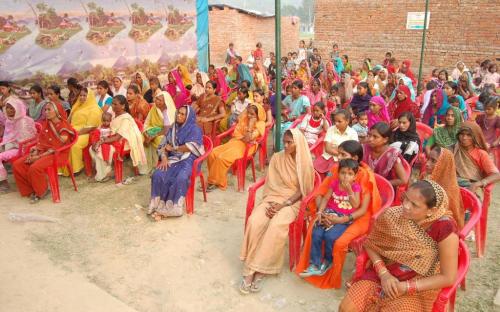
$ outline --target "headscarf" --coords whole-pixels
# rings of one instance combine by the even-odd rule
[[[379,122],[384,122],[388,123],[390,122],[390,118],[387,110],[387,106],[384,99],[380,96],[372,96],[369,102],[376,104],[380,107],[380,111],[376,114],[375,114],[370,110],[367,111],[368,123],[368,128],[370,128],[375,124]]]
[[[424,95],[424,103],[420,111],[421,113],[423,123],[433,127],[435,120],[437,111],[441,108],[443,100],[442,93],[440,89],[436,89],[432,90],[428,90]],[[436,111],[434,111],[433,103],[431,103],[433,95],[436,95],[436,100],[437,104]]]
[[[297,78],[301,80],[302,81],[304,86],[308,86],[309,84],[310,79],[311,75],[310,69],[308,64],[305,60],[306,68],[303,68],[299,63],[299,67],[297,70]],[[302,64],[302,61],[301,62]]]
[[[440,154],[433,170],[430,174],[429,178],[439,184],[445,191],[448,196],[449,202],[449,209],[452,213],[455,220],[459,228],[462,229],[464,225],[464,209],[459,186],[457,180],[456,173],[456,168],[452,152],[447,149],[441,149]]]
[[[136,77],[138,73],[142,79],[142,85],[138,86],[140,89],[141,94],[144,95],[150,88],[149,80],[148,80],[146,75],[143,72],[137,71],[132,75],[131,82],[131,83],[136,84]]]
[[[390,208],[383,213],[375,222],[370,233],[365,242],[365,246],[369,248],[386,259],[406,266],[418,274],[426,277],[434,275],[439,269],[439,251],[437,243],[425,231],[430,225],[446,215],[448,208],[448,197],[442,187],[432,180],[424,180],[431,184],[436,196],[437,201],[435,210],[430,210],[432,214],[419,224],[403,217],[403,207],[399,206]]]
[[[349,104],[355,114],[366,111],[369,109],[369,103],[372,96],[368,93],[370,93],[368,89],[366,94],[362,96],[356,93],[352,98],[351,102]]]
[[[409,113],[405,115],[409,119],[410,125],[407,131],[402,132],[399,128],[399,126],[393,134],[393,141],[396,142],[416,142],[419,147],[421,142],[419,136],[417,132],[416,124],[416,120],[412,113],[410,111]]]
[[[411,60],[404,60],[402,63],[406,66],[407,70],[407,72],[405,74],[410,80],[411,78],[412,84],[416,84],[416,79],[414,74],[412,70],[411,69]]]
[[[68,120],[70,122],[74,129],[78,131],[86,127],[96,127],[100,125],[101,121],[102,110],[98,107],[94,93],[91,89],[87,89],[87,96],[86,100],[83,104],[79,97],[73,106]]]
[[[297,170],[300,188],[303,197],[307,196],[313,189],[315,175],[312,162],[312,157],[308,145],[306,138],[300,130],[296,128],[290,129],[294,142],[296,150],[295,153],[296,170]]]
[[[56,116],[60,119],[59,123],[55,124],[51,121],[47,119],[42,122],[42,129],[38,137],[38,142],[36,146],[38,151],[44,152],[50,149],[54,149],[59,148],[70,142],[66,141],[63,141],[62,138],[63,133],[65,133],[72,137],[76,134],[70,123],[64,117],[65,111],[61,104],[50,102],[48,102],[47,105],[52,105],[56,113]],[[69,150],[62,153],[61,158],[65,159],[69,153]]]
[[[144,131],[151,135],[151,134],[156,133],[160,131],[164,128],[164,116],[162,111],[155,105],[153,105],[150,110],[145,120],[144,125]],[[162,96],[166,106],[167,114],[170,125],[172,125],[175,121],[176,108],[174,102],[169,93],[165,91],[161,91],[156,97]]]
[[[126,140],[125,146],[130,152],[130,157],[132,160],[133,166],[136,167],[147,163],[143,143],[143,137],[140,130],[137,125],[136,121],[134,119],[130,114],[126,112],[112,119],[110,126],[113,132],[118,134]]]
[[[208,83],[209,78],[207,74],[204,72],[199,71],[195,71],[194,76],[194,80],[195,82],[193,83],[191,91],[190,90],[191,95],[193,95],[197,98],[204,94],[205,90],[205,85],[207,81]],[[201,75],[202,83],[202,85],[201,85],[197,82],[196,77],[198,73]]]
[[[249,124],[249,119],[247,114],[247,110],[240,114],[236,128],[234,132],[233,137],[239,139],[243,138],[248,128]],[[257,121],[255,125],[255,130],[257,130],[260,138],[264,135],[265,129],[266,113],[262,105],[258,104],[249,104],[249,106],[256,106],[258,111],[257,116]],[[254,129],[249,129],[252,130]]]
[[[221,70],[223,69],[216,69],[217,75],[217,86],[216,90],[217,94],[221,97],[223,101],[226,101],[229,94],[231,90],[230,89],[227,84],[224,71]]]
[[[461,60],[457,62],[454,69],[453,70],[451,74],[451,78],[455,81],[458,81],[460,76],[465,72],[469,72],[469,70],[463,61],[462,62]],[[458,69],[458,65],[461,64],[465,65],[464,66],[464,68],[462,71]]]
[[[399,82],[401,81],[399,80],[403,80],[404,85],[407,86],[410,92],[410,97],[412,101],[415,101],[416,97],[416,93],[413,84],[412,80],[403,74],[401,73],[397,73],[393,76],[395,76],[395,83],[396,87],[400,86]],[[395,98],[397,89],[397,87],[393,92],[391,95],[391,100]]]
[[[411,98],[411,93],[409,88],[405,85],[399,85],[395,92],[400,91],[406,94],[406,98],[402,101],[399,100],[397,96],[390,102],[388,107],[389,113],[391,118],[396,119],[404,112],[409,111],[413,113],[416,118],[420,117],[418,108]]]
[[[178,67],[178,71],[179,71],[182,78],[183,85],[187,87],[188,85],[192,85],[192,81],[188,70],[187,67],[182,64],[179,64]]]
[[[457,142],[457,134],[461,124],[463,120],[459,109],[455,107],[450,107],[453,113],[455,120],[453,126],[449,127],[449,126],[438,127],[433,130],[433,135],[438,146],[448,148]]]
[[[15,111],[14,117],[6,117],[5,123],[4,134],[2,141],[0,142],[0,146],[4,145],[8,143],[13,143],[17,144],[28,139],[35,137],[36,133],[35,123],[32,118],[26,116],[26,111],[24,102],[20,99],[16,97],[9,97],[6,101],[6,105],[8,104],[12,106]]]
[[[443,88],[442,92],[443,102],[441,107],[438,111],[438,115],[440,116],[445,115],[448,110],[448,108],[452,106],[449,102],[449,100],[448,96],[444,90]],[[459,107],[461,114],[463,113],[464,118],[466,117],[467,113],[467,107],[463,98],[461,95],[455,94],[457,95],[453,95],[458,99],[459,103]]]
[[[241,63],[240,63],[237,68],[238,76],[238,84],[240,84],[245,80],[249,81],[251,85],[250,84],[250,89],[252,89],[254,84],[253,83],[253,78],[250,72],[248,65]]]
[[[459,142],[454,146],[454,157],[456,165],[457,173],[458,177],[472,181],[479,181],[483,178],[482,173],[481,167],[472,159],[468,151],[463,148]],[[460,127],[458,131],[456,136],[458,141],[458,136],[462,132],[467,132],[471,134],[473,139],[474,145],[477,148],[487,151],[487,147],[485,138],[480,127],[475,122],[469,121],[465,121]]]

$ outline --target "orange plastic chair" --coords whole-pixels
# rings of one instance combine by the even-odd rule
[[[203,142],[205,153],[196,159],[193,164],[192,171],[190,179],[190,184],[186,196],[186,214],[193,214],[194,210],[194,195],[196,183],[195,184],[197,176],[200,180],[200,181],[203,192],[204,202],[207,202],[206,188],[205,179],[202,171],[201,170],[201,166],[203,162],[208,156],[211,152],[213,148],[213,144],[211,140],[208,136],[203,136]]]
[[[302,199],[299,211],[296,220],[289,225],[289,267],[291,272],[296,263],[298,263],[300,256],[300,252],[302,240],[302,234],[304,226],[305,217],[305,213],[308,204],[313,198],[314,190],[320,185],[321,179],[318,173],[315,173],[314,188],[309,195]],[[245,221],[245,230],[249,218],[255,206],[255,199],[257,190],[263,186],[265,182],[265,178],[261,178],[249,187]]]
[[[395,193],[393,187],[389,181],[383,177],[375,173],[375,179],[381,198],[381,208],[371,217],[368,234],[372,226],[375,221],[387,208],[391,207],[394,200]],[[361,254],[363,244],[367,236],[367,234],[355,238],[349,245],[349,248],[357,255]]]
[[[77,187],[71,164],[69,160],[69,154],[66,159],[62,159],[60,155],[63,152],[70,150],[73,145],[77,142],[78,138],[78,134],[76,130],[71,129],[74,133],[74,137],[70,143],[54,151],[53,164],[45,169],[48,176],[49,183],[53,201],[55,203],[60,203],[60,195],[58,175],[58,168],[67,168],[75,191],[77,191]],[[34,142],[26,148],[27,152],[23,155],[25,155],[29,152],[30,148],[36,145],[36,142]]]
[[[446,311],[453,312],[456,298],[456,291],[459,285],[465,278],[470,265],[470,254],[468,248],[462,239],[459,242],[458,265],[457,278],[452,286],[442,289],[439,293],[433,305],[432,312],[444,312]],[[366,266],[369,259],[367,254],[364,250],[356,259],[356,270],[353,276],[352,280],[356,280],[362,277],[365,271]],[[447,306],[449,310],[446,310]]]

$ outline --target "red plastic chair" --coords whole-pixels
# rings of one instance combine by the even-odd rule
[[[20,158],[28,152],[27,146],[33,146],[33,144],[37,142],[38,138],[38,136],[42,130],[42,125],[39,123],[35,123],[35,126],[37,134],[33,137],[18,143],[18,151],[17,155],[6,161],[8,163],[13,164],[16,160]]]
[[[326,133],[322,133],[314,144],[309,147],[309,149],[312,155],[316,158],[320,157],[323,153],[324,149],[324,139],[326,135]]]
[[[475,235],[477,252],[477,256],[480,258],[484,257],[485,250],[487,230],[487,225],[488,211],[491,200],[491,193],[494,187],[494,184],[488,184],[484,189],[481,216],[478,224],[479,228],[476,227]]]
[[[77,142],[78,138],[78,134],[76,130],[72,129],[75,134],[72,141],[67,145],[55,150],[53,160],[53,164],[45,169],[48,176],[49,183],[53,201],[55,203],[60,203],[60,195],[58,175],[58,168],[67,168],[75,191],[78,191],[75,179],[70,161],[68,155],[67,159],[61,159],[60,153],[70,150],[73,145]],[[30,148],[36,145],[36,141],[26,148],[29,153]]]
[[[368,234],[372,226],[375,221],[387,208],[391,207],[395,197],[394,189],[390,182],[382,176],[375,174],[375,179],[381,198],[381,208],[371,217]],[[357,255],[361,254],[363,242],[366,238],[366,234],[356,238],[349,243],[349,248]]]
[[[289,129],[292,129],[297,127],[302,121],[306,115],[307,114],[303,114],[296,118],[292,124]]]
[[[314,190],[320,185],[321,179],[318,173],[315,173],[314,185],[314,189],[309,195],[302,199],[299,211],[296,220],[289,225],[289,267],[291,272],[296,263],[298,263],[300,256],[300,251],[302,240],[302,235],[304,227],[305,215],[308,203],[313,199]],[[257,190],[265,184],[265,178],[261,178],[255,183],[250,186],[248,192],[248,197],[246,210],[245,229],[249,218],[255,206],[255,199]]]
[[[208,136],[203,136],[203,142],[205,153],[196,159],[193,164],[191,177],[190,178],[190,183],[189,188],[186,195],[186,214],[193,214],[194,210],[194,195],[196,184],[196,178],[199,177],[200,181],[203,192],[204,202],[207,202],[206,189],[205,179],[202,171],[201,170],[201,166],[203,162],[208,156],[211,152],[213,148],[213,144],[211,140]]]
[[[399,205],[401,202],[401,197],[403,193],[407,190],[410,183],[410,181],[412,169],[411,165],[404,159],[401,156],[400,159],[406,174],[408,177],[408,182],[407,184],[398,186],[396,192],[394,200],[393,205]]]
[[[464,241],[460,240],[459,243],[458,264],[457,277],[453,285],[442,289],[439,293],[437,298],[434,303],[432,312],[444,312],[446,311],[453,312],[456,298],[456,291],[461,281],[465,279],[468,270],[470,265],[470,256],[469,251]],[[353,280],[360,278],[364,273],[369,258],[367,254],[364,250],[356,259],[356,270],[353,276]],[[445,309],[448,305],[448,310]]]
[[[262,144],[260,144],[259,155],[259,163],[260,171],[263,171],[266,165],[267,157],[267,137],[266,135],[266,139],[262,141]],[[266,126],[266,130],[269,134],[275,123],[274,118],[272,122],[267,128]]]

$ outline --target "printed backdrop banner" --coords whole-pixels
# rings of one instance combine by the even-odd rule
[[[185,65],[192,71],[199,66],[205,68],[208,64],[202,64],[206,56],[198,54],[206,50],[205,38],[208,31],[207,12],[207,0],[101,0],[97,1],[79,0],[1,0],[0,5],[0,80],[9,80],[26,82],[35,81],[45,85],[52,82],[59,82],[71,76],[84,80],[90,88],[97,80],[108,79],[114,75],[126,77],[137,70],[165,79],[167,71],[181,63]],[[202,36],[202,42],[198,42],[197,36]]]

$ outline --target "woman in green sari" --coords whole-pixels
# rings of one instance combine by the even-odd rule
[[[446,111],[445,120],[445,125],[434,128],[433,135],[429,139],[425,148],[427,155],[429,155],[431,150],[434,146],[438,146],[442,148],[446,148],[452,150],[453,146],[457,141],[457,134],[460,127],[463,121],[463,117],[459,108],[452,106]]]

